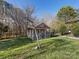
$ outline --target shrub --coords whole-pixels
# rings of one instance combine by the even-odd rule
[[[71,28],[72,32],[74,36],[79,36],[79,24],[77,23],[76,23],[72,25]]]
[[[63,22],[65,21],[62,21],[56,20],[52,22],[52,26],[51,27],[52,31],[54,31],[56,33],[61,33],[62,35],[66,32],[67,28],[65,23]]]
[[[67,29],[66,25],[65,24],[61,24],[60,28],[59,29],[59,33],[60,31],[61,35],[65,35],[64,34]]]

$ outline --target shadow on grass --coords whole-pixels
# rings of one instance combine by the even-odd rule
[[[0,51],[3,50],[10,48],[13,48],[21,46],[32,42],[33,41],[29,38],[23,37],[19,37],[14,39],[8,40],[0,41]]]
[[[41,43],[41,47],[42,48],[38,49],[38,53],[36,49],[36,53],[32,54],[30,52],[30,55],[25,57],[24,59],[29,59],[34,57],[35,56],[41,56],[39,55],[43,54],[47,53],[45,54],[49,53],[47,52],[52,53],[56,51],[59,51],[61,49],[62,51],[62,48],[60,48],[71,43],[70,41],[63,39],[52,39],[51,42],[45,43],[43,46]],[[25,54],[27,55],[26,52]],[[64,48],[63,47],[63,49],[64,49]],[[35,50],[34,49],[34,51],[35,51]]]

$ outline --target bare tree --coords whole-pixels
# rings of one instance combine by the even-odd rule
[[[34,31],[35,31],[35,35],[37,40],[37,45],[36,49],[41,47],[40,46],[40,45],[37,32],[35,25],[35,23],[34,23],[36,19],[36,17],[34,18],[32,17],[34,10],[35,10],[33,6],[31,6],[27,8],[26,11],[26,16],[27,20],[34,22],[32,23]]]

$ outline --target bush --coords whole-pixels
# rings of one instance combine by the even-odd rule
[[[67,29],[66,25],[64,24],[62,24],[59,29],[59,33],[60,31],[61,35],[65,35],[64,34]]]
[[[76,23],[72,25],[71,28],[72,32],[74,36],[79,36],[79,24],[77,23]]]
[[[54,31],[56,33],[60,33],[61,35],[65,35],[64,34],[67,30],[66,23],[65,25],[64,21],[63,21],[56,20],[52,22],[52,26],[51,27],[52,31]]]

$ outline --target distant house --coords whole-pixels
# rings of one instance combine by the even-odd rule
[[[32,24],[31,22],[29,28],[28,26],[27,36],[30,37],[34,40],[36,39],[36,35],[37,33],[38,39],[41,39],[49,37],[48,33],[50,28],[44,23],[43,23],[36,25],[32,26]],[[35,31],[36,29],[36,34],[35,35]]]

